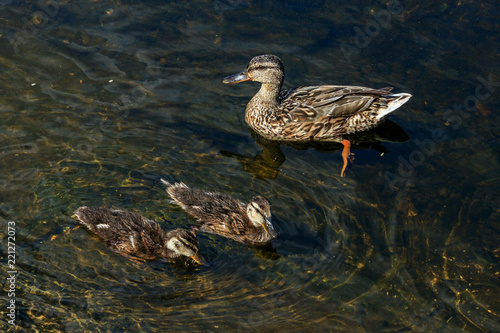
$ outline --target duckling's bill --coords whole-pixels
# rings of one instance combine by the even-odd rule
[[[209,266],[210,264],[210,263],[206,261],[206,260],[203,256],[198,253],[190,257],[193,261],[194,260],[197,264],[205,266]]]
[[[241,72],[240,73],[225,77],[222,81],[223,83],[228,84],[233,84],[242,82],[247,81],[252,79],[248,76],[248,73],[246,69]]]
[[[271,221],[271,218],[266,218],[264,226],[264,228],[269,235],[273,238],[278,238],[279,236],[279,234],[274,227]]]

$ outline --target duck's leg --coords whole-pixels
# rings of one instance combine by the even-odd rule
[[[344,139],[342,142],[343,147],[344,146],[342,154],[343,162],[343,166],[341,172],[341,177],[344,177],[345,175],[345,170],[348,164],[348,160],[349,162],[351,160],[350,155],[351,157],[351,153],[350,150],[351,144],[349,140]]]
[[[63,233],[58,235],[53,235],[50,240],[53,241],[58,238],[62,236],[63,234],[67,236],[68,235],[69,235],[72,230],[75,230],[81,227],[81,225],[77,225],[73,228],[69,227],[66,227],[63,229]]]

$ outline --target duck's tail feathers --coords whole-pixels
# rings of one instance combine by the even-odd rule
[[[160,180],[164,185],[168,187],[172,186],[172,184],[162,178],[160,178]]]
[[[188,186],[182,182],[177,182],[173,183],[173,184],[161,178],[161,182],[167,187],[167,192],[172,189],[175,188],[188,188]]]
[[[400,93],[396,94],[392,94],[383,96],[388,99],[387,106],[386,108],[380,110],[380,111],[377,116],[377,119],[381,119],[387,115],[388,114],[394,111],[400,107],[408,101],[412,96],[411,94],[405,93]]]

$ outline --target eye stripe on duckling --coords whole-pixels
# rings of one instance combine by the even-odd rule
[[[191,234],[191,233],[187,231],[183,231],[182,234],[178,235],[175,239],[179,242],[179,244],[196,252],[197,250],[194,244],[198,244],[196,237]]]
[[[185,247],[192,249],[193,249],[193,247],[191,243],[192,242],[190,242],[184,238],[183,237],[179,237],[178,239],[181,244]]]
[[[196,240],[196,244],[194,244],[188,240],[183,238],[183,236],[177,236],[167,241],[167,247],[172,250],[185,255],[190,256],[196,254],[198,251],[197,245],[197,241]]]
[[[264,211],[260,205],[255,202],[251,202],[252,207],[254,207],[257,212],[263,217],[264,217],[265,219],[266,215]]]
[[[111,227],[108,225],[110,224],[100,223],[102,224],[97,224],[96,227],[98,229],[102,229]]]

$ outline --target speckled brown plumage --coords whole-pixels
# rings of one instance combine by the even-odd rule
[[[175,203],[185,210],[189,214],[198,220],[200,224],[198,230],[217,234],[240,242],[247,243],[262,244],[267,243],[278,236],[277,232],[271,222],[270,204],[266,199],[260,196],[256,196],[250,201],[248,205],[225,194],[214,192],[208,192],[201,189],[194,188],[190,188],[183,183],[170,184],[162,179],[162,181],[167,187],[167,191]]]
[[[194,232],[182,229],[175,229],[168,232],[161,228],[159,224],[139,214],[132,212],[119,210],[115,210],[102,207],[84,207],[77,208],[74,214],[79,222],[85,226],[93,233],[97,235],[105,241],[113,250],[132,260],[153,260],[164,259],[168,261],[189,257],[200,264],[204,264],[205,260],[199,254],[199,248],[197,239]]]
[[[249,80],[260,82],[263,86],[247,105],[245,116],[246,123],[259,134],[268,139],[284,141],[329,141],[342,142],[342,135],[349,134],[370,129],[377,125],[387,114],[395,110],[408,101],[411,95],[406,93],[391,94],[392,87],[377,89],[355,86],[341,86],[333,85],[307,86],[281,91],[284,79],[284,66],[280,59],[273,55],[262,55],[253,58],[245,70],[240,73],[224,78],[223,83],[236,83]]]

